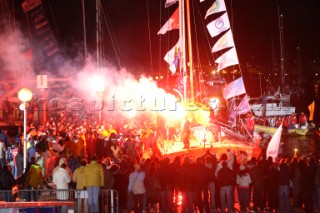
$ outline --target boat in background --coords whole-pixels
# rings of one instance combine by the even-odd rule
[[[314,130],[315,127],[312,125],[308,125],[310,126],[302,126],[300,129],[299,125],[297,128],[283,128],[282,133],[284,135],[293,136],[298,135],[302,135],[302,136],[306,135],[313,134]],[[271,136],[275,133],[278,128],[279,127],[275,127],[260,125],[255,125],[254,130],[255,132],[263,137],[266,137]]]

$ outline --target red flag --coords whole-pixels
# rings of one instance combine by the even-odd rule
[[[164,34],[168,31],[175,29],[179,29],[179,8],[176,9],[176,10],[169,19],[163,26],[158,33],[158,35],[160,34]]]

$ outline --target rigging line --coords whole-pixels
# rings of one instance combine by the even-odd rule
[[[108,33],[110,37],[112,46],[116,56],[118,63],[119,67],[122,67],[123,65],[121,52],[116,49],[120,49],[116,47],[118,47],[119,46],[115,35],[114,34],[112,27],[112,25],[109,17],[105,11],[106,10],[104,5],[102,3],[102,11],[103,17],[106,23]]]
[[[50,10],[51,15],[54,23],[55,28],[57,32],[58,40],[59,38],[60,45],[57,45],[58,48],[62,54],[63,55],[64,55],[64,51],[60,48],[60,46],[62,43],[61,37],[60,36],[60,32],[58,28],[57,23],[53,14],[54,14],[52,8],[50,1],[50,0],[48,2],[48,3]],[[44,9],[43,5],[41,2],[44,13],[46,13]],[[55,40],[56,40],[54,35],[53,38]]]
[[[209,55],[207,52],[207,49],[205,49],[206,51],[205,50],[210,66],[212,66],[210,62],[210,57],[213,62],[214,62],[214,58],[213,55],[215,54],[211,54],[211,50]],[[208,37],[208,33],[205,33],[205,35],[206,41],[203,41],[206,46],[205,42],[206,43],[207,43],[208,46],[211,47],[209,35]],[[202,17],[202,15],[199,7],[197,4],[197,11],[200,17]],[[202,23],[201,21],[202,27],[204,30],[204,32],[206,32],[206,28],[207,29],[203,21]],[[204,40],[203,36],[202,38],[201,36],[202,40]]]
[[[150,32],[150,22],[149,11],[149,7],[148,0],[146,0],[147,12],[147,17],[148,31],[149,47],[150,54],[151,66],[151,73],[153,73],[153,64],[152,49],[151,37]],[[158,73],[159,72],[158,74],[160,74],[160,69],[159,69]]]

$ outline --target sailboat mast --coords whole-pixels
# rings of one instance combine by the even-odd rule
[[[186,61],[186,57],[185,52],[186,54],[185,31],[185,8],[185,2],[186,1],[182,0],[178,3],[180,4],[179,7],[179,32],[181,52],[182,53],[181,55],[179,65],[180,63],[180,70],[182,67],[183,83],[184,90],[183,99],[184,99],[183,102],[186,102],[187,94],[187,77],[186,72],[187,66]]]
[[[190,14],[190,0],[186,0],[186,5],[187,23],[186,21],[187,25],[188,45],[188,49],[189,63],[189,67],[190,89],[191,101],[194,101],[194,85],[193,68],[193,62],[192,45],[191,29]]]
[[[279,19],[279,24],[280,40],[280,58],[281,62],[280,60],[281,72],[281,83],[284,84],[285,82],[285,63],[284,52],[283,35],[283,16],[280,12],[280,9],[278,5]]]
[[[85,0],[82,0],[82,11],[83,25],[84,41],[84,57],[86,60],[87,56],[87,45],[86,30],[86,24],[85,9]]]
[[[101,33],[102,34],[101,17],[101,0],[96,0],[96,62],[98,69],[101,65],[101,58],[102,48],[101,43],[102,37]]]

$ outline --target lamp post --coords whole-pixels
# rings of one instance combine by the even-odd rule
[[[22,102],[19,108],[21,109],[19,110],[23,110],[24,114],[24,121],[23,125],[24,133],[23,138],[24,136],[23,147],[24,152],[23,155],[23,165],[24,171],[26,170],[27,162],[27,142],[26,137],[27,129],[26,131],[27,123],[26,113],[27,107],[27,102],[31,100],[32,98],[32,92],[30,89],[26,88],[23,88],[19,90],[18,95],[19,100]]]

